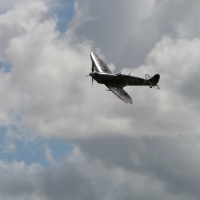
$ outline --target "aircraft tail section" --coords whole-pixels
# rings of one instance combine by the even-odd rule
[[[152,85],[152,86],[156,86],[159,81],[160,77],[160,76],[161,75],[157,74],[155,75],[151,78],[148,80]]]

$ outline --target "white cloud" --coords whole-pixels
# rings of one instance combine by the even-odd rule
[[[51,149],[46,145],[46,158],[53,166],[47,170],[36,164],[27,166],[22,162],[8,163],[1,161],[0,165],[1,173],[1,182],[0,189],[2,197],[26,199],[65,199],[69,197],[75,199],[104,199],[127,199],[131,198],[150,199],[198,199],[198,171],[199,159],[193,153],[198,150],[199,136],[199,89],[198,85],[200,60],[198,55],[200,43],[198,27],[194,27],[194,19],[198,19],[198,1],[189,1],[175,2],[170,0],[164,1],[115,1],[86,1],[78,0],[75,5],[75,16],[65,35],[60,34],[57,28],[57,19],[51,13],[52,2],[46,1],[34,1],[5,5],[4,9],[10,9],[0,15],[0,61],[11,63],[12,67],[10,72],[0,72],[0,125],[8,127],[13,125],[19,129],[16,135],[7,133],[9,150],[15,150],[12,141],[16,138],[25,138],[30,139],[35,136],[64,138],[77,145],[74,151],[61,165],[57,165],[52,155]],[[91,68],[89,54],[92,49],[102,56],[113,70],[129,73],[132,69],[132,75],[143,77],[147,73],[153,75],[157,72],[161,74],[160,91],[143,87],[130,87],[126,89],[132,97],[134,102],[132,106],[127,105],[122,102],[111,93],[105,91],[105,87],[96,83],[91,88],[91,78],[85,79],[84,75],[89,73]],[[184,12],[180,10],[178,6],[183,6]],[[192,165],[192,173],[188,170]],[[195,11],[193,16],[190,11]]]
[[[105,55],[108,62],[114,62],[118,70],[125,66],[128,67],[135,68],[144,63],[149,52],[160,39],[165,35],[170,35],[173,39],[182,38],[191,39],[195,37],[199,37],[200,33],[198,24],[199,14],[198,8],[199,4],[199,0],[190,1],[186,0],[180,1],[166,0],[168,1],[158,1],[154,0],[148,1],[117,1],[105,0],[100,2],[87,0],[88,1],[79,0],[76,10],[75,21],[72,25],[73,34],[75,33],[79,41],[83,38],[91,39],[95,41],[95,47],[101,48]]]
[[[107,183],[102,187],[105,181],[102,177],[98,175],[96,167],[100,169],[103,168],[93,163],[89,164],[81,153],[79,153],[79,157],[83,159],[76,160],[77,152],[75,154],[75,159],[72,158],[73,154],[63,160],[62,166],[57,166],[47,169],[43,168],[37,164],[33,164],[29,166],[22,162],[16,162],[12,163],[0,162],[0,175],[1,179],[0,188],[0,198],[17,199],[64,199],[68,198],[75,199],[85,199],[90,198],[95,199],[99,199],[101,195],[104,195],[102,189],[108,185]],[[98,185],[101,186],[101,190],[98,192]]]
[[[127,89],[133,98],[134,104],[131,108],[124,104],[112,94],[105,91],[104,86],[95,84],[91,90],[90,79],[83,78],[90,70],[91,63],[89,59],[89,54],[92,47],[92,42],[88,40],[83,41],[80,43],[73,43],[70,37],[61,35],[56,29],[56,20],[52,17],[47,19],[41,20],[44,13],[49,9],[41,2],[32,3],[30,2],[26,5],[19,5],[14,7],[14,9],[1,16],[0,21],[6,21],[16,27],[23,27],[23,33],[19,33],[9,39],[6,55],[12,65],[12,69],[10,73],[6,74],[2,72],[1,87],[1,93],[4,97],[2,107],[2,125],[6,124],[19,123],[18,118],[16,121],[16,115],[20,112],[20,122],[24,128],[25,132],[35,133],[47,137],[55,136],[65,138],[74,138],[93,135],[106,134],[108,133],[118,135],[146,135],[150,126],[154,130],[150,133],[154,135],[165,134],[169,134],[174,135],[173,131],[178,130],[186,133],[192,126],[194,130],[198,130],[199,127],[195,120],[187,120],[187,115],[191,119],[197,119],[198,113],[194,105],[197,102],[193,99],[191,103],[188,103],[188,91],[193,91],[194,95],[199,89],[194,87],[196,79],[191,80],[191,76],[197,76],[199,60],[198,55],[198,47],[199,39],[173,39],[168,36],[162,38],[148,54],[146,64],[131,71],[133,75],[144,77],[145,73],[153,74],[157,73],[161,73],[161,91],[148,90],[149,88],[138,88],[132,87]],[[22,12],[23,8],[27,11],[21,16],[21,20],[13,20],[14,16]],[[149,11],[146,17],[137,15],[138,19],[142,20],[153,13]],[[138,5],[140,9],[146,9],[142,3]],[[184,87],[193,87],[184,91]],[[122,70],[129,72],[131,69]],[[169,125],[172,132],[168,131]],[[14,110],[11,115],[10,110]],[[180,124],[184,124],[182,129]],[[146,126],[141,125],[145,122]]]
[[[33,164],[28,166],[21,162],[8,163],[0,161],[0,175],[1,179],[0,190],[1,197],[6,197],[9,199],[64,199],[68,198],[75,199],[85,199],[89,198],[96,199],[116,199],[139,198],[144,199],[148,198],[154,200],[161,199],[159,198],[176,200],[183,199],[198,199],[199,194],[198,187],[199,180],[198,169],[199,160],[198,155],[192,156],[194,153],[190,145],[192,145],[191,141],[187,142],[178,138],[176,140],[166,137],[144,138],[140,139],[128,137],[103,137],[91,139],[74,141],[80,148],[75,147],[71,155],[65,157],[61,165],[46,169],[37,164]],[[188,172],[188,167],[193,169]],[[192,167],[191,163],[196,163]]]
[[[57,165],[55,160],[52,154],[52,151],[48,146],[46,142],[44,146],[45,150],[45,156],[47,161],[52,165]]]

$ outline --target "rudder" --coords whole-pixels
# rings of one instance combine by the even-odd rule
[[[161,75],[158,74],[154,75],[151,79],[150,77],[149,81],[153,86],[156,86],[159,81],[160,77],[160,76]]]

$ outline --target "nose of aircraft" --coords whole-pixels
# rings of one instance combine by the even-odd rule
[[[94,77],[95,74],[94,73],[90,73],[88,74],[92,77]]]

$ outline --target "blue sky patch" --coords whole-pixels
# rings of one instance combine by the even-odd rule
[[[55,10],[55,13],[58,18],[58,20],[59,20],[57,25],[60,32],[62,33],[66,32],[67,29],[70,21],[71,21],[74,15],[74,4],[75,0],[70,0],[64,1],[66,0],[60,0],[60,4],[59,8]]]
[[[6,135],[7,129],[6,127],[1,127],[0,130],[0,159],[9,162],[17,161],[18,162],[23,161],[28,165],[32,164],[33,163],[38,163],[42,166],[47,168],[50,164],[47,160],[45,156],[45,145],[46,145],[51,149],[52,155],[56,163],[60,163],[62,157],[66,155],[67,154],[72,153],[73,147],[73,146],[69,144],[62,140],[53,138],[53,139],[46,140],[39,138],[31,142],[25,142],[22,140],[14,140],[13,143],[15,146],[15,152],[7,152],[4,150],[7,144],[7,139]]]
[[[2,70],[2,68],[5,73],[9,73],[11,70],[12,66],[10,64],[2,62],[0,62],[0,70]]]
[[[49,148],[52,150],[53,156],[56,160],[60,159],[61,157],[67,153],[72,153],[73,148],[74,147],[64,141],[59,139],[54,138],[54,139],[49,140],[48,144],[47,142]]]

